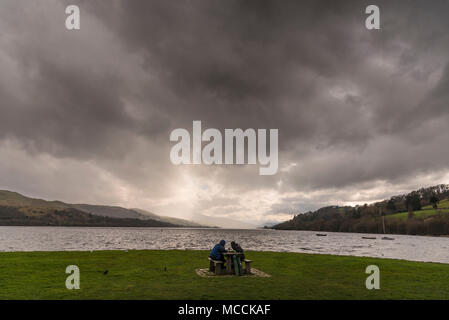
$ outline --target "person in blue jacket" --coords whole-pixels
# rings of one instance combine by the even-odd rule
[[[209,255],[210,258],[214,260],[221,261],[225,262],[225,257],[224,259],[223,253],[226,253],[227,251],[225,248],[225,244],[226,244],[225,240],[221,240],[219,243],[214,246]]]

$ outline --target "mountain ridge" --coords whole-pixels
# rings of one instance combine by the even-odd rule
[[[42,199],[28,197],[14,191],[6,190],[0,190],[0,225],[33,225],[98,226],[123,226],[188,227],[206,227],[206,226],[187,220],[157,215],[148,211],[141,209],[129,209],[118,206],[97,205],[83,204],[71,204],[60,201],[50,201]]]

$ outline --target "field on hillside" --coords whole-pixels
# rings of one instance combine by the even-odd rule
[[[438,204],[438,208],[437,210],[433,209],[431,205],[426,206],[422,207],[422,210],[413,211],[413,213],[416,217],[421,218],[425,218],[438,214],[445,214],[449,213],[449,201],[448,199],[444,199]],[[388,218],[397,219],[407,219],[408,217],[408,212],[401,212],[391,215],[389,215]]]
[[[262,252],[248,252],[246,256],[254,261],[254,267],[271,275],[271,278],[246,278],[230,277],[202,278],[195,273],[196,268],[207,268],[207,251],[99,251],[97,252],[22,252],[0,253],[0,299],[449,299],[449,265],[444,264],[412,262],[384,259],[290,253]],[[65,270],[68,265],[76,265],[80,268],[81,290],[68,290],[65,286],[66,276]],[[380,290],[367,290],[365,286],[366,277],[365,270],[367,266],[374,264],[380,268]]]

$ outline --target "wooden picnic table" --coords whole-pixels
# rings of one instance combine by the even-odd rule
[[[234,257],[243,255],[243,253],[236,252],[232,250],[230,250],[222,254],[226,260],[226,271],[222,267],[223,262],[214,260],[209,257],[209,270],[217,275],[221,275],[226,274],[231,275],[235,273],[235,269],[233,270],[233,263]],[[245,268],[240,269],[240,275],[245,274],[251,274],[251,265],[252,261],[247,259],[240,261],[242,265],[243,261],[245,264]]]
[[[235,251],[228,251],[225,253],[223,253],[224,258],[225,256],[226,262],[226,274],[232,274],[234,273],[232,269],[233,264],[233,260],[234,256],[242,255],[243,254]]]

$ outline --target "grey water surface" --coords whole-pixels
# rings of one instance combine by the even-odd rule
[[[399,235],[387,235],[395,240],[382,240],[383,235],[372,235],[364,234],[321,232],[327,236],[316,236],[317,232],[305,231],[282,231],[266,229],[254,229],[250,230],[234,229],[156,228],[97,228],[75,227],[0,227],[0,251],[50,251],[73,250],[82,251],[97,250],[156,249],[167,250],[171,249],[186,250],[208,250],[221,239],[225,239],[229,243],[233,240],[238,242],[247,250],[312,253],[389,258],[433,262],[449,263],[449,238],[443,237],[434,237]],[[376,237],[376,239],[365,239],[361,237]]]

